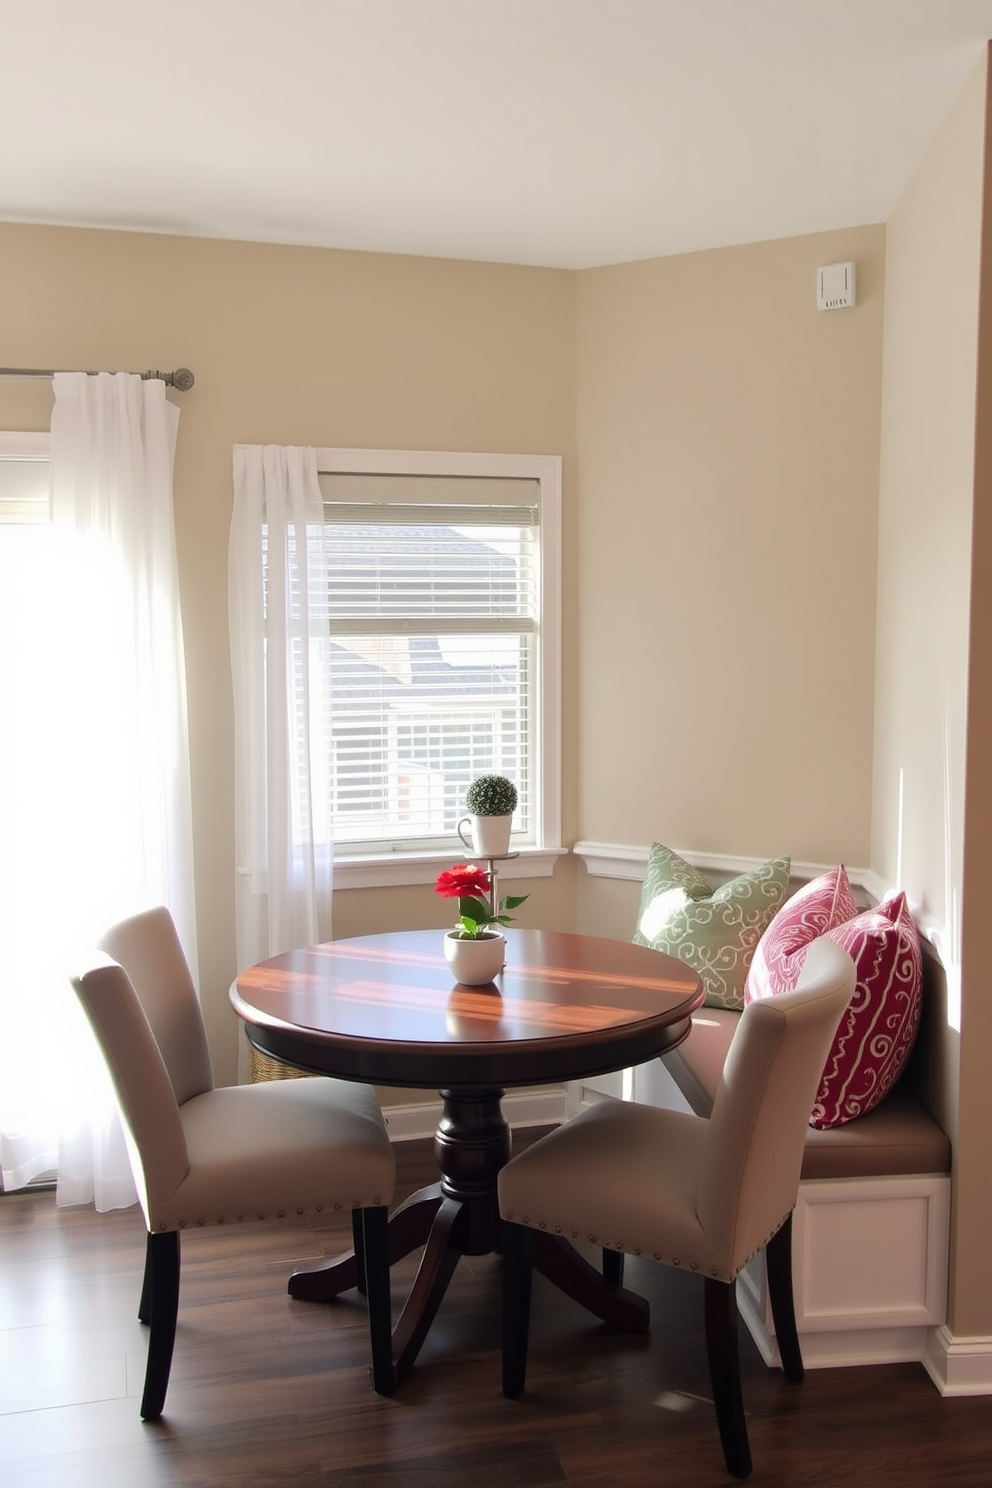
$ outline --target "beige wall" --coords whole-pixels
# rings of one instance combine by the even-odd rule
[[[992,1335],[992,1292],[987,1283],[988,1236],[992,1227],[992,1187],[988,1180],[988,1135],[992,1128],[992,1085],[987,1078],[992,1019],[987,983],[989,793],[984,765],[992,738],[985,686],[992,619],[985,599],[992,548],[987,530],[990,474],[987,417],[981,440],[983,483],[976,488],[976,376],[979,352],[979,303],[991,284],[988,241],[982,249],[987,119],[986,63],[983,57],[888,222],[883,375],[872,865],[884,881],[902,886],[936,926],[947,974],[947,998],[935,1025],[940,1039],[937,1093],[943,1122],[954,1140],[950,1326],[955,1336]],[[983,325],[981,407],[991,408],[988,364],[992,338]],[[984,575],[972,593],[972,573]]]
[[[548,270],[156,236],[0,225],[0,343],[4,365],[79,368],[191,367],[196,388],[174,398],[181,410],[175,489],[180,572],[188,671],[201,990],[219,1078],[235,1078],[237,1023],[226,1002],[234,966],[232,728],[226,587],[227,540],[232,499],[232,445],[241,442],[552,453],[564,455],[566,653],[565,658],[564,831],[575,836],[574,274]],[[335,934],[447,922],[446,908],[430,888],[335,895]],[[0,427],[47,429],[52,401],[49,384],[0,379]],[[571,863],[540,883],[519,922],[571,927],[574,912]]]
[[[676,847],[719,854],[791,855],[798,861],[868,865],[880,368],[884,230],[871,227],[580,272],[578,293],[579,571],[581,835],[590,840],[642,844],[658,838]],[[849,258],[858,263],[857,309],[824,314],[815,308],[816,267]]]

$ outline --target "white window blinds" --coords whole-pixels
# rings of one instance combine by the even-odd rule
[[[476,775],[495,771],[515,781],[519,795],[513,846],[533,844],[540,708],[541,517],[539,480],[522,478],[322,473],[326,590],[310,602],[324,605],[330,645],[326,727],[332,738],[331,812],[336,847],[345,853],[436,846],[439,837],[449,841],[464,810],[464,790]]]

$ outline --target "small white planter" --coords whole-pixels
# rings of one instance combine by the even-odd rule
[[[478,858],[496,858],[508,855],[512,820],[512,815],[500,816],[484,816],[470,815],[459,820],[457,828],[458,834],[464,846]],[[465,831],[466,825],[470,831],[468,836]]]
[[[505,957],[505,936],[496,932],[489,932],[481,939],[462,939],[452,930],[444,935],[444,954],[449,967],[457,982],[467,986],[480,986],[490,984],[503,968]]]

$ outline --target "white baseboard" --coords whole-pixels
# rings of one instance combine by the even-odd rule
[[[563,1086],[533,1091],[509,1092],[502,1099],[503,1113],[511,1128],[516,1128],[559,1123],[566,1118],[566,1090]],[[433,1137],[442,1106],[439,1099],[403,1105],[382,1107],[391,1141],[395,1142]]]
[[[971,1396],[992,1395],[992,1338],[972,1338],[956,1340],[942,1324],[927,1328],[873,1328],[803,1335],[801,1341],[804,1364],[809,1369],[873,1365],[898,1362],[920,1362],[942,1396]],[[775,1338],[766,1330],[749,1288],[738,1286],[738,1308],[766,1364],[779,1368],[780,1359]]]
[[[949,1396],[982,1395],[992,1394],[992,1337],[981,1337],[956,1339],[943,1324],[930,1330],[922,1360],[927,1372],[942,1395]]]

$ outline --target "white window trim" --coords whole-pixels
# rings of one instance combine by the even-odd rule
[[[561,456],[552,455],[316,448],[318,471],[334,473],[502,477],[537,480],[540,488],[541,538],[540,604],[541,612],[541,711],[538,765],[541,783],[541,813],[536,825],[537,847],[524,850],[500,869],[501,880],[551,876],[556,859],[564,853],[561,843]],[[433,882],[439,865],[449,862],[451,854],[398,853],[335,857],[334,880],[336,889],[390,886]]]
[[[9,461],[25,462],[31,461],[48,466],[50,457],[50,436],[48,432],[33,432],[0,430],[0,462]],[[40,524],[49,521],[51,514],[50,501],[46,504],[32,502],[26,513],[23,503],[20,510],[15,513],[4,509],[4,503],[0,499],[0,522],[11,521],[16,524],[24,522]]]

